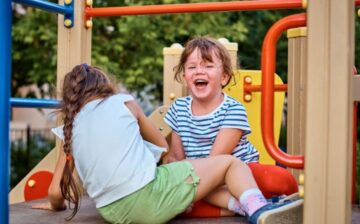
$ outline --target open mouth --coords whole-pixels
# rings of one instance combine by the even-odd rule
[[[197,87],[206,87],[208,83],[208,81],[206,80],[200,79],[198,79],[194,81],[194,85]]]

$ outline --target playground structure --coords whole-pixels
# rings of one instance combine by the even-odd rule
[[[351,223],[351,185],[352,175],[351,162],[353,157],[352,146],[356,139],[353,135],[353,100],[359,100],[359,93],[353,94],[358,78],[353,78],[354,44],[354,5],[360,5],[360,0],[340,2],[335,0],[310,1],[306,14],[293,15],[277,22],[269,31],[264,41],[262,56],[262,81],[260,87],[252,84],[257,82],[244,78],[244,101],[255,99],[257,92],[261,90],[261,127],[264,144],[270,155],[277,161],[289,167],[303,169],[307,180],[303,182],[305,192],[304,223]],[[169,5],[104,8],[92,8],[90,1],[65,1],[65,7],[43,6],[66,16],[59,15],[58,38],[58,48],[63,50],[58,52],[57,85],[59,89],[64,74],[78,63],[90,63],[92,18],[99,16],[140,15],[167,13],[199,12],[298,8],[303,7],[303,2],[298,0],[267,0]],[[290,28],[299,27],[306,25],[308,34],[305,40],[304,31],[289,41],[289,48],[294,47],[294,51],[289,56],[289,111],[291,124],[288,135],[291,144],[288,149],[305,156],[285,154],[279,150],[274,139],[274,90],[284,90],[285,86],[274,85],[275,61],[275,45],[280,33]],[[0,48],[0,83],[3,90],[0,94],[0,122],[5,125],[0,129],[1,158],[0,191],[1,196],[0,213],[2,223],[8,223],[8,196],[9,110],[10,106],[43,107],[53,107],[58,101],[47,101],[10,98],[9,91],[11,73],[10,60],[11,44],[2,44]],[[1,26],[4,32],[1,32],[0,39],[1,43],[11,43],[11,1],[6,1],[0,7]],[[164,104],[184,94],[182,86],[174,86],[164,92]],[[59,148],[51,152],[44,160],[53,161],[48,167],[54,166]],[[37,2],[37,7],[42,7],[41,1],[18,0],[19,3],[30,4]],[[300,99],[301,103],[297,103],[294,99]],[[164,67],[170,64],[164,61]],[[172,74],[165,76],[172,78]]]

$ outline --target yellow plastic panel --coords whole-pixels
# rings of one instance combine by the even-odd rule
[[[240,70],[235,73],[235,82],[234,79],[224,88],[224,92],[233,97],[243,104],[246,109],[248,118],[252,132],[248,137],[249,141],[257,148],[260,154],[260,164],[275,164],[274,160],[267,152],[263,143],[261,131],[261,92],[252,92],[252,98],[250,102],[244,102],[243,97],[243,91],[244,77],[249,75],[252,79],[252,85],[261,85],[261,71],[255,70]],[[285,92],[276,92],[274,98],[275,107],[274,112],[274,140],[277,145],[278,143],[280,132],[281,124],[283,108],[285,96]],[[279,76],[275,74],[275,84],[283,84],[283,83]]]

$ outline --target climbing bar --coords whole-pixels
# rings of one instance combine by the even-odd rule
[[[299,169],[303,169],[304,165],[304,157],[300,155],[290,155],[284,152],[275,144],[274,137],[274,81],[276,53],[276,44],[282,32],[290,28],[306,26],[306,14],[296,14],[284,18],[275,23],[269,30],[266,35],[263,43],[261,60],[262,80],[261,112],[261,127],[262,135],[265,147],[270,155],[279,163],[288,167]]]
[[[42,9],[49,12],[53,12],[64,15],[64,26],[68,28],[72,27],[74,24],[74,10],[73,1],[75,0],[65,0],[65,5],[60,5],[55,3],[39,0],[12,0],[17,3],[27,5],[36,8]]]
[[[16,107],[35,108],[54,108],[60,105],[60,101],[56,100],[43,99],[39,99],[21,98],[11,98],[10,100],[10,104],[12,107]]]
[[[13,0],[13,2],[14,2],[26,5],[45,10],[46,11],[53,12],[65,15],[65,14],[69,14],[73,13],[73,10],[71,8],[54,3],[45,1],[37,0]]]
[[[9,104],[11,81],[11,43],[12,45],[11,36],[12,12],[11,0],[2,0],[0,4],[0,52],[0,122],[1,126],[0,131],[0,196],[0,223],[9,223],[9,197],[8,195],[10,188],[9,182],[10,178],[9,174],[10,172],[10,147],[9,136],[10,104]]]
[[[244,85],[244,92],[250,92],[248,93],[255,92],[261,92],[262,90],[262,85],[253,85],[249,84],[251,85]],[[277,84],[279,85],[275,85],[274,88],[275,92],[286,92],[288,88],[288,85],[286,84]]]
[[[206,12],[229,11],[242,11],[259,10],[282,9],[296,9],[303,8],[303,0],[255,0],[253,1],[242,1],[222,2],[200,3],[169,4],[159,5],[132,6],[114,7],[93,8],[89,7],[85,7],[85,17],[123,16],[130,15],[139,15],[162,14],[185,13]]]
[[[252,93],[255,92],[261,92],[262,90],[262,85],[254,85],[253,86],[251,77],[247,76],[244,77],[243,88],[243,98],[244,102],[250,102],[252,99]],[[274,88],[275,92],[286,92],[288,88],[288,85],[286,84],[277,84],[279,85],[274,85]]]

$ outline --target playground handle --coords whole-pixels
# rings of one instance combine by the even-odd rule
[[[85,18],[96,17],[119,16],[140,15],[163,14],[184,13],[207,12],[232,11],[268,10],[277,9],[300,9],[304,7],[303,0],[253,0],[251,1],[244,1],[222,2],[198,3],[169,4],[157,5],[132,6],[112,7],[93,8],[89,7],[85,7]],[[355,0],[355,5],[360,5],[360,0]]]
[[[302,8],[302,0],[258,0],[254,1],[245,1],[223,2],[199,3],[170,4],[158,5],[132,6],[112,7],[94,8],[86,7],[85,12],[86,17],[93,17],[116,16],[141,15],[175,13],[183,13],[206,12],[226,11],[249,10],[257,10],[280,9],[298,9]]]
[[[40,99],[22,98],[10,98],[10,103],[11,107],[15,107],[32,108],[55,108],[59,106],[61,102],[57,100],[44,99]]]
[[[279,163],[288,167],[299,169],[303,169],[304,165],[304,157],[299,155],[290,155],[284,152],[275,144],[274,137],[274,77],[275,71],[276,49],[276,44],[282,32],[288,29],[302,26],[306,26],[306,15],[303,13],[285,17],[274,24],[267,33],[263,43],[261,63],[262,77],[262,87],[261,110],[261,126],[264,145],[270,155]]]
[[[73,14],[73,12],[72,8],[66,7],[55,3],[39,0],[12,0],[17,3],[31,6],[37,8],[45,10],[51,12],[53,12],[65,15]]]

